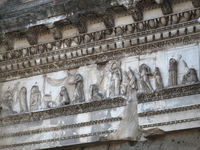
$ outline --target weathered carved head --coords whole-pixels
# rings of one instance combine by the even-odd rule
[[[62,96],[68,93],[67,92],[67,91],[65,86],[62,86],[61,88],[60,95]]]
[[[171,65],[172,66],[177,64],[177,61],[173,58],[172,57],[169,61],[169,65]]]

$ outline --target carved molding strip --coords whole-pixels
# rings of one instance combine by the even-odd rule
[[[95,120],[87,122],[85,122],[74,124],[67,125],[54,127],[47,128],[43,128],[34,130],[22,131],[21,132],[4,134],[0,135],[0,138],[6,138],[19,136],[23,136],[33,134],[39,134],[45,132],[49,132],[54,131],[67,129],[76,128],[87,126],[99,124],[111,122],[120,121],[123,119],[120,117],[116,117],[114,118],[110,118],[99,120]]]
[[[29,145],[38,144],[50,142],[61,141],[73,139],[83,138],[84,137],[97,136],[105,134],[110,134],[115,132],[115,130],[109,130],[107,131],[98,132],[92,133],[84,134],[72,136],[58,138],[45,140],[37,141],[23,143],[8,145],[4,145],[0,146],[1,149],[6,148],[16,147]]]
[[[166,122],[151,124],[145,125],[141,125],[140,128],[146,128],[153,127],[162,126],[175,124],[182,123],[191,122],[195,121],[199,121],[200,119],[200,117],[196,117],[198,118],[192,118],[188,119],[178,120]]]
[[[171,38],[148,43],[146,43],[130,47],[131,48],[124,48],[116,50],[113,50],[106,53],[93,54],[93,55],[74,59],[72,60],[65,60],[58,62],[53,63],[49,63],[45,65],[37,66],[30,68],[13,71],[8,72],[0,73],[0,82],[3,82],[20,78],[28,77],[42,74],[54,72],[62,70],[72,69],[77,68],[81,66],[88,65],[92,63],[99,63],[117,59],[121,59],[127,57],[145,54],[167,49],[167,48],[176,46],[181,45],[186,45],[199,42],[199,37],[200,37],[199,33],[192,33],[194,34],[180,36],[180,37]]]
[[[200,104],[196,105],[194,105],[183,107],[168,109],[156,111],[154,111],[139,113],[138,115],[139,117],[143,117],[157,115],[165,114],[177,112],[190,110],[199,109],[200,109]]]
[[[46,110],[42,111],[26,113],[17,115],[12,115],[7,117],[1,118],[0,119],[0,126],[5,126],[27,122],[37,121],[42,120],[59,117],[60,116],[65,116],[72,115],[89,112],[101,110],[114,108],[124,106],[126,106],[126,101],[124,98],[120,97],[116,97],[116,98],[107,99],[99,101],[97,101],[86,103],[79,104],[68,106],[60,107]]]
[[[0,58],[1,62],[0,61],[0,65],[6,65],[10,64],[17,63],[29,60],[32,60],[49,56],[52,56],[56,54],[61,54],[63,53],[75,51],[79,49],[92,47],[104,44],[107,44],[119,41],[146,35],[150,34],[163,32],[167,30],[168,31],[193,25],[198,24],[195,18],[191,17],[192,13],[198,10],[199,9],[189,10],[191,11],[182,12],[177,14],[173,14],[158,18],[156,18],[139,22],[122,26],[123,27],[115,27],[111,30],[115,31],[117,28],[121,28],[122,32],[120,38],[118,37],[110,38],[112,39],[107,41],[105,37],[100,37],[100,39],[94,39],[87,42],[84,41],[84,36],[91,36],[90,34],[94,35],[99,33],[104,34],[107,30],[98,31],[93,33],[80,35],[80,36],[68,39],[64,39],[53,42],[40,44],[36,46],[25,48],[27,52],[26,56],[21,57],[17,55],[17,57],[15,56],[15,52],[18,52],[20,56],[22,54],[24,49],[14,50],[9,52],[10,56],[6,54],[8,54],[8,52],[4,54],[0,54],[2,55],[6,55],[4,60],[6,60],[6,62],[1,59],[3,58]],[[61,48],[60,46],[55,46],[58,44],[64,43],[68,40],[74,40],[72,39],[77,38],[82,40],[76,46],[70,47],[65,47]],[[185,19],[182,14],[185,14],[183,13],[187,13],[189,18],[186,22],[180,23],[180,17],[179,18],[176,22],[171,21],[169,22],[170,19],[175,16],[180,16]],[[131,36],[130,34],[126,35],[127,29],[128,31],[127,26],[132,26],[132,27],[134,31],[131,31]],[[51,50],[47,50],[47,44],[51,44],[52,48]],[[35,49],[36,53],[34,53],[31,55],[29,51],[33,51],[30,49]],[[164,19],[165,20],[163,23],[159,23],[159,22]],[[120,33],[115,33],[117,37],[118,35]],[[40,50],[40,47],[43,47],[43,50]],[[191,19],[192,18],[192,21],[188,21]]]
[[[174,87],[166,88],[163,89],[159,91],[150,92],[138,93],[137,95],[138,103],[142,103],[156,101],[166,99],[179,97],[191,95],[200,94],[200,82],[197,83],[189,85],[183,85]]]

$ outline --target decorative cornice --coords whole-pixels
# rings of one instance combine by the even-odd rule
[[[191,122],[195,121],[199,121],[200,119],[200,117],[196,117],[198,118],[194,118],[186,119],[178,120],[166,122],[158,123],[145,125],[141,125],[140,128],[144,128],[155,127],[160,126],[171,125],[181,123]]]
[[[72,115],[89,112],[101,110],[114,108],[124,106],[126,106],[126,101],[124,98],[120,97],[115,97],[117,98],[112,98],[99,101],[90,102],[86,103],[72,105],[55,108],[50,109],[41,111],[27,113],[14,115],[9,116],[2,118],[0,118],[0,126],[5,126],[27,122],[37,121],[42,120],[54,118],[61,116],[65,116]]]
[[[137,95],[138,103],[143,103],[155,101],[166,99],[179,97],[191,95],[200,94],[200,82],[197,83],[188,85],[185,85],[177,86],[173,87],[165,88],[161,90],[152,92],[148,92],[138,93]]]
[[[83,34],[77,37],[75,37],[67,39],[58,40],[54,42],[40,44],[38,45],[26,48],[10,51],[9,52],[13,57],[7,57],[6,55],[8,52],[4,53],[0,54],[5,57],[5,60],[0,60],[0,65],[12,64],[13,63],[21,62],[25,60],[30,60],[36,57],[37,58],[44,57],[47,55],[54,55],[50,53],[63,53],[59,51],[64,51],[68,52],[77,50],[83,48],[87,48],[101,44],[105,44],[109,42],[105,42],[111,40],[106,40],[106,36],[105,35],[107,31],[108,30],[101,30],[103,31],[99,31],[87,34]],[[192,26],[190,25],[194,25],[198,22],[195,20],[199,17],[196,17],[196,19],[189,21],[180,23],[179,21],[183,18],[184,18],[183,13],[189,13],[189,15],[193,14],[195,15],[197,9],[193,9],[195,10],[190,10],[176,14],[166,15],[167,16],[152,19],[138,22],[137,23],[129,24],[120,27],[123,31],[121,32],[120,37],[121,40],[129,38],[133,38],[150,34],[153,34],[166,31],[174,30],[183,27]],[[70,41],[70,43],[74,40],[76,40],[76,38],[80,39],[80,43],[75,46],[70,47],[70,45],[64,46],[66,47],[60,48],[56,47],[56,43],[60,42],[60,45],[67,43],[64,41]],[[84,37],[88,35],[97,35],[101,33],[101,37],[98,39],[93,38],[92,36],[90,41],[85,41]],[[46,49],[46,50],[42,52],[38,50],[40,45],[41,46],[46,47],[47,44],[51,44],[54,49],[53,48],[50,50]],[[15,51],[19,51],[21,55],[24,49],[28,50],[27,51],[27,55],[25,56],[19,55],[21,56],[16,57],[14,54]],[[33,48],[36,48],[37,50],[35,54],[31,55],[29,51]],[[178,20],[175,21],[177,22],[170,21],[172,17],[172,16],[177,17],[179,16]],[[119,27],[115,27],[111,30],[115,31],[115,35],[115,36],[119,36],[117,32],[116,31]],[[108,37],[114,42],[114,41],[118,41],[119,37],[111,37],[113,38]],[[132,31],[128,31],[128,26],[132,26]],[[74,26],[68,25],[72,27],[69,28],[74,28]]]
[[[77,128],[87,126],[99,124],[111,122],[120,121],[123,119],[120,117],[116,117],[114,118],[108,118],[99,120],[95,120],[87,122],[83,122],[75,124],[66,125],[54,127],[46,128],[42,128],[34,130],[30,130],[24,131],[13,133],[7,133],[0,135],[0,138],[7,138],[19,136],[23,136],[33,134],[39,134],[44,132],[48,132],[62,130],[74,128]]]
[[[195,34],[186,35],[178,37],[162,40],[157,41],[138,45],[130,47],[131,48],[124,48],[110,51],[106,53],[93,54],[89,56],[86,56],[69,60],[65,60],[61,61],[33,67],[29,68],[27,68],[15,71],[6,72],[0,73],[0,82],[2,82],[14,80],[20,78],[24,78],[43,74],[48,73],[64,70],[72,69],[91,64],[92,63],[100,63],[108,61],[113,60],[121,59],[127,57],[140,55],[159,51],[164,50],[167,48],[176,46],[181,45],[186,45],[199,42],[200,34],[198,33],[193,33]],[[52,54],[56,55],[56,52],[52,52]],[[58,52],[57,55],[59,54]]]
[[[161,110],[155,111],[143,112],[138,114],[139,117],[142,117],[151,116],[164,114],[173,113],[183,111],[193,110],[196,109],[200,109],[200,104],[196,104],[198,105],[194,105],[182,107],[174,108]]]
[[[110,134],[116,132],[115,130],[109,130],[107,131],[97,132],[85,134],[71,136],[58,138],[51,139],[38,141],[29,142],[16,144],[8,145],[2,145],[1,144],[0,149],[7,148],[16,147],[30,145],[45,143],[49,142],[62,141],[66,140],[75,139],[86,137],[94,136],[98,136],[106,134]]]
[[[124,35],[120,35],[127,33],[127,25],[123,27],[118,27],[114,28],[114,30],[118,36],[108,39],[103,39],[99,41],[92,40],[88,43],[83,43],[74,47],[68,47],[61,48],[61,45],[68,44],[73,40],[79,43],[83,41],[84,37],[91,37],[92,34],[97,34],[104,35],[106,31],[97,32],[89,34],[82,35],[82,36],[69,39],[61,40],[55,42],[44,44],[29,48],[25,49],[26,53],[23,57],[16,59],[15,56],[19,57],[19,54],[23,54],[24,49],[22,50],[16,50],[12,52],[7,52],[6,55],[7,60],[0,63],[1,71],[0,75],[1,79],[0,82],[2,82],[14,79],[32,76],[66,69],[71,69],[79,67],[84,65],[88,65],[92,62],[96,63],[108,61],[115,58],[108,58],[115,53],[127,53],[131,46],[130,55],[136,55],[148,53],[149,51],[153,51],[156,49],[155,51],[162,50],[163,48],[158,48],[164,41],[164,46],[171,46],[183,42],[190,40],[189,38],[196,38],[191,41],[191,43],[197,42],[200,39],[196,36],[199,36],[194,27],[199,25],[197,21],[195,20],[185,22],[157,28],[152,28],[146,23],[154,20],[149,20],[131,25],[137,32],[130,34]],[[98,60],[98,56],[101,59],[103,53],[105,60]],[[142,31],[141,28],[140,23],[144,25],[142,28],[147,31]],[[55,50],[46,50],[50,48],[55,47]],[[190,30],[186,33],[188,27]],[[141,51],[136,53],[132,51]],[[159,20],[163,18],[163,17],[156,19]],[[106,47],[114,47],[109,49]],[[14,56],[16,52],[18,55]],[[145,49],[142,52],[141,49]],[[185,39],[182,41],[183,37]],[[123,55],[122,58],[126,55]]]

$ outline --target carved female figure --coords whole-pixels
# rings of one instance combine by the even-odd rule
[[[123,71],[123,77],[124,75],[123,79],[123,83],[120,85],[120,94],[122,95],[126,95],[128,91],[126,90],[128,90],[129,82],[129,78],[127,72],[128,71]]]
[[[84,92],[83,85],[83,79],[81,75],[82,74],[76,74],[74,77],[74,81],[67,83],[70,84],[75,84],[74,96],[74,100],[72,101],[77,102],[84,102],[85,100]]]
[[[136,77],[135,76],[132,70],[131,71],[131,67],[129,67],[128,75],[130,82],[129,83],[130,89],[134,90],[138,90]]]
[[[160,74],[159,68],[157,66],[155,69],[154,75],[153,73],[155,81],[155,86],[156,90],[164,88],[163,87],[162,78]]]
[[[172,86],[177,85],[177,61],[174,59],[172,57],[169,61],[169,75],[168,82],[168,86]]]
[[[24,87],[22,87],[20,91],[20,113],[23,113],[28,111],[27,102],[27,89]]]
[[[41,105],[41,92],[39,91],[39,87],[36,85],[35,85],[31,88],[30,103],[30,109],[31,111],[38,110],[40,105]]]
[[[120,66],[120,62],[114,62],[113,64],[112,62],[111,68],[109,70],[111,73],[111,81],[110,90],[110,94],[111,98],[113,96],[119,96],[120,92],[120,86],[122,78],[121,70]]]
[[[153,90],[152,86],[151,85],[149,79],[150,74],[151,76],[150,68],[145,64],[141,64],[143,65],[140,65],[139,69],[140,77],[140,81],[141,79],[140,84],[142,91],[146,91]]]
[[[59,101],[61,104],[62,105],[66,105],[70,104],[70,99],[68,95],[68,92],[65,86],[63,86],[61,87],[60,96],[61,96]]]

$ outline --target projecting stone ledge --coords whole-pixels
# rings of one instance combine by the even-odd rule
[[[177,86],[166,88],[159,91],[155,91],[150,93],[140,93],[137,95],[139,104],[138,105],[137,114],[138,112],[139,120],[138,118],[140,128],[143,133],[146,137],[151,137],[161,135],[167,132],[190,129],[198,128],[200,121],[200,115],[199,111],[200,107],[200,82],[194,84]]]
[[[116,97],[114,98],[109,98],[104,100],[85,103],[51,109],[40,111],[8,116],[1,119],[0,136],[0,149],[8,150],[17,149],[38,149],[49,148],[74,145],[81,144],[91,143],[101,141],[125,140],[132,141],[136,141],[140,138],[141,134],[139,130],[139,127],[136,121],[137,119],[136,105],[134,104],[137,100],[129,101],[121,97]]]

